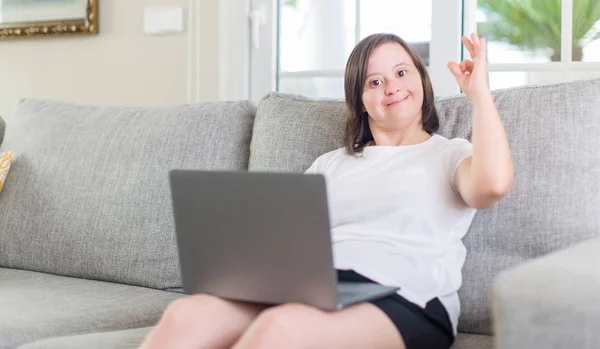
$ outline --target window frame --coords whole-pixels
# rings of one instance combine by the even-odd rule
[[[560,73],[562,81],[571,81],[573,72],[590,71],[600,71],[600,62],[588,62],[572,61],[573,10],[574,0],[561,0],[562,13],[561,16],[561,62],[535,63],[488,63],[488,69],[489,73],[504,72],[509,72],[528,73],[537,72]],[[476,22],[477,0],[464,0],[465,11],[464,12],[464,33],[476,32]],[[469,58],[467,52],[465,58]]]
[[[257,22],[256,16],[250,19],[250,29],[251,42],[256,39],[259,43],[258,47],[251,45],[250,60],[250,100],[257,101],[271,91],[277,91],[280,79],[293,78],[332,77],[343,78],[344,70],[317,70],[297,72],[280,71],[278,59],[279,55],[279,11],[282,0],[250,0],[250,8],[257,11],[263,11],[269,23],[262,23],[259,30],[255,29]],[[462,54],[460,39],[462,32],[462,0],[432,0],[432,36],[430,44],[430,64],[429,71],[436,95],[451,95],[459,92],[458,85],[446,66],[448,61],[460,61]],[[361,2],[366,0],[354,0],[356,9],[355,44],[360,40],[360,8]],[[251,37],[258,33],[258,38]],[[456,16],[448,16],[452,12]]]
[[[430,46],[430,64],[428,68],[437,97],[456,94],[460,92],[455,80],[445,64],[450,61],[461,61],[470,57],[460,42],[460,36],[476,31],[477,0],[432,0],[432,34]],[[290,72],[280,71],[278,59],[279,21],[279,5],[282,0],[248,0],[250,10],[260,8],[264,13],[264,19],[258,31],[251,30],[254,22],[250,20],[249,38],[250,42],[249,95],[251,100],[258,101],[269,92],[278,90],[278,82],[283,78],[343,77],[343,70],[318,70],[298,72]],[[572,61],[573,0],[562,0],[561,31],[561,61],[545,63],[490,63],[488,67],[489,73],[508,72],[525,73],[538,72],[559,73],[562,81],[571,81],[574,73],[585,71],[600,71],[600,62],[586,62]],[[360,5],[363,0],[355,0],[356,18],[355,41],[360,40]],[[256,39],[260,44],[258,49],[251,44]],[[258,33],[258,39],[252,36]]]

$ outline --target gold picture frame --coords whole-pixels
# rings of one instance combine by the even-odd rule
[[[81,10],[81,18],[75,15],[76,18],[62,19],[45,18],[38,21],[34,20],[8,21],[2,24],[2,18],[0,14],[0,40],[20,38],[28,38],[51,37],[66,35],[78,35],[82,34],[89,35],[94,35],[98,33],[98,0],[76,0],[79,1],[85,1],[85,9]],[[34,6],[52,2],[48,0],[20,0],[22,3],[18,5]],[[15,3],[19,3],[19,0],[12,0]],[[13,9],[13,13],[18,12]],[[4,3],[0,0],[0,4]],[[54,1],[60,2],[59,0]]]

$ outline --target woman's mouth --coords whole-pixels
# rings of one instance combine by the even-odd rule
[[[395,100],[391,102],[386,105],[388,107],[396,105],[404,101],[409,97],[407,96],[400,98]]]

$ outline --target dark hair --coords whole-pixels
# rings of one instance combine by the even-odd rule
[[[412,48],[401,38],[393,34],[383,33],[371,35],[361,40],[353,50],[348,59],[345,72],[344,84],[346,105],[348,109],[348,116],[344,138],[345,148],[349,154],[354,155],[361,152],[364,148],[373,138],[368,121],[368,114],[364,110],[362,96],[367,73],[368,61],[373,51],[383,44],[390,42],[398,43],[407,51],[418,71],[421,78],[423,89],[422,122],[423,129],[431,135],[439,129],[439,121],[436,109],[432,84],[424,63]]]

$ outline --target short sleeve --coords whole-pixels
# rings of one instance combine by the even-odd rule
[[[305,172],[305,174],[315,174],[320,173],[319,168],[320,158],[317,158]]]
[[[451,158],[451,163],[449,176],[450,182],[453,188],[456,189],[454,183],[456,172],[458,168],[462,161],[471,156],[473,152],[473,146],[468,140],[460,138],[456,138],[451,140],[451,150],[450,154]]]
[[[324,154],[317,158],[305,172],[305,174],[324,174],[328,166],[336,156],[336,155],[340,154],[340,150],[335,150]]]

